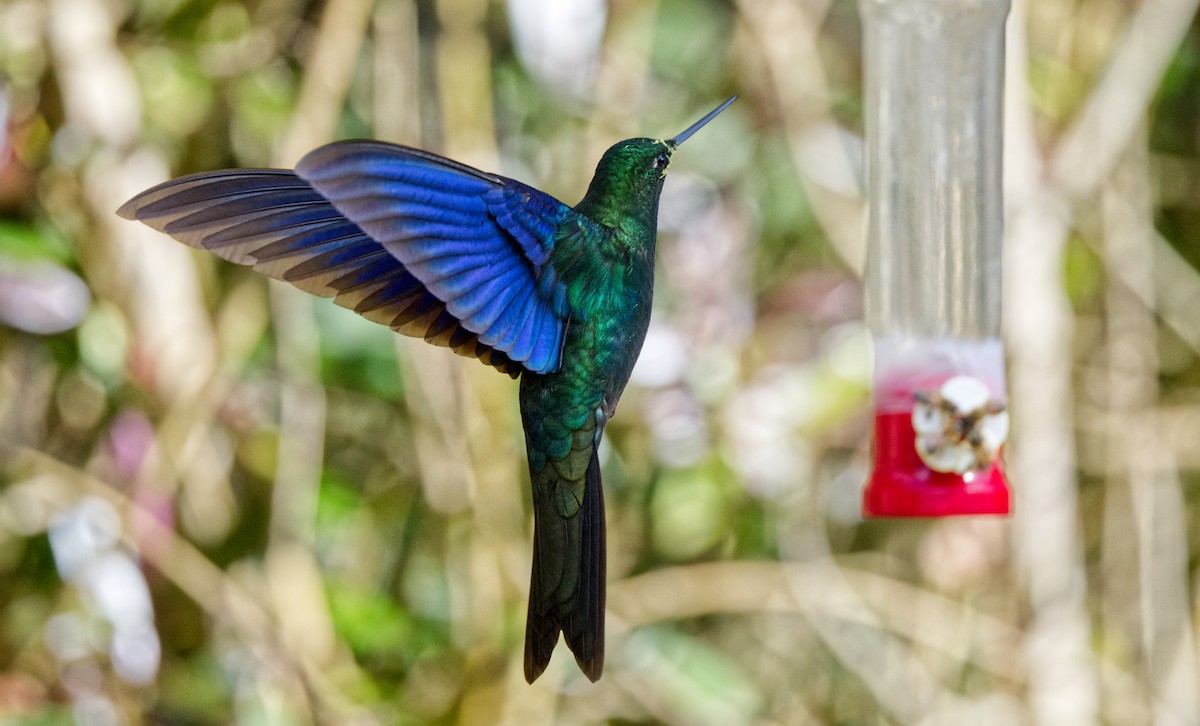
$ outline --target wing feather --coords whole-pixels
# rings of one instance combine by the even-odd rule
[[[254,266],[257,271],[322,296],[400,332],[449,347],[514,376],[528,365],[512,358],[507,352],[479,341],[477,332],[465,326],[443,301],[386,249],[296,174],[283,170],[231,170],[180,178],[155,187],[127,202],[118,212],[126,218],[137,219],[190,245],[211,251],[230,261]],[[453,204],[445,192],[468,187],[445,182],[431,192],[409,191],[403,199],[406,213],[427,220],[412,227],[434,227],[452,241],[446,253],[470,260],[472,244],[495,256],[502,248],[493,237],[480,238],[463,224],[489,224],[487,216],[470,209],[464,213],[435,207]],[[489,300],[465,288],[460,291],[473,314],[490,327],[509,301]],[[510,259],[509,264],[495,266],[498,282],[486,284],[487,289],[497,293],[513,282],[516,266]],[[401,218],[394,222],[410,234],[419,233]],[[423,210],[407,208],[424,200],[432,204]],[[539,301],[528,301],[527,306],[534,309]],[[477,191],[475,180],[468,189]]]
[[[562,295],[524,294],[530,290],[537,292],[558,225],[571,210],[549,196],[511,180],[478,171],[423,152],[376,142],[340,142],[315,150],[299,162],[296,173],[403,264],[437,298],[445,302],[446,311],[481,340],[538,374],[556,370],[560,363],[559,349],[567,319],[566,311],[551,308]],[[523,216],[512,211],[523,202],[531,208]],[[503,313],[516,319],[495,326]]]

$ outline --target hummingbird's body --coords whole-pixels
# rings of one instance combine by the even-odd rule
[[[583,672],[594,681],[601,675],[604,656],[605,545],[604,512],[597,447],[644,342],[651,309],[658,202],[670,156],[677,146],[731,103],[733,98],[672,140],[628,139],[607,150],[584,199],[573,208],[517,181],[479,171],[423,151],[376,142],[340,142],[319,148],[302,159],[295,170],[229,170],[182,177],[141,193],[118,211],[183,241],[323,296],[402,333],[422,337],[521,378],[520,401],[533,493],[535,535],[525,652],[525,676],[531,682],[546,668],[561,631]]]
[[[560,228],[553,258],[566,289],[570,309],[579,312],[568,327],[559,371],[542,376],[522,375],[520,400],[533,492],[535,515],[534,560],[527,622],[525,669],[530,682],[542,672],[562,631],[582,670],[595,681],[603,664],[603,623],[605,560],[604,509],[596,451],[605,425],[613,414],[644,341],[651,313],[658,199],[663,177],[641,184],[646,193],[631,193],[618,165],[624,155],[639,159],[660,144],[662,153],[670,153],[665,143],[641,139],[622,142],[605,156],[613,163],[602,163],[585,198],[573,211],[592,224],[567,224]]]

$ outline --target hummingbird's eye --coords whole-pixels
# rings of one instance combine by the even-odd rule
[[[652,163],[652,169],[665,169],[669,162],[669,156],[664,152],[660,152],[654,159]]]

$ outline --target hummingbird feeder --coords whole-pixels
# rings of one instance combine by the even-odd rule
[[[1008,432],[1003,346],[1000,337],[1002,211],[1001,142],[1004,29],[1009,0],[859,0],[864,29],[865,123],[868,148],[870,214],[866,282],[867,316],[874,344],[874,467],[864,493],[863,512],[866,517],[934,517],[971,514],[1009,514],[1010,496],[999,455]]]

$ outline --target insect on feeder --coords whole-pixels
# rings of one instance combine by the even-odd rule
[[[863,512],[866,517],[933,517],[970,514],[1009,514],[1010,496],[999,454],[1009,431],[1003,348],[1000,338],[1002,211],[1001,142],[1004,27],[1009,0],[860,0],[865,33],[866,135],[868,140],[870,211],[867,268],[867,316],[874,343],[875,427],[874,468],[864,493]]]

